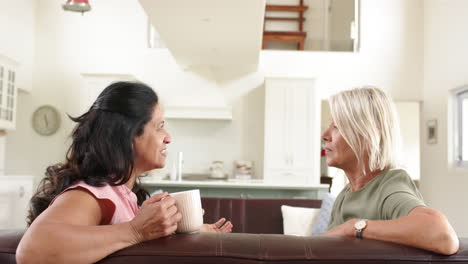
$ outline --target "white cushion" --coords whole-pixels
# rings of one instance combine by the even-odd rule
[[[285,235],[306,236],[311,236],[312,234],[313,227],[319,215],[320,209],[316,208],[293,207],[291,206],[282,205],[281,207],[283,219],[283,229]]]

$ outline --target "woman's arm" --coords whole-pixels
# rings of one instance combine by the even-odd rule
[[[154,196],[144,202],[138,214],[132,221],[114,225],[99,225],[105,213],[102,204],[90,194],[82,190],[70,190],[58,197],[56,201],[35,220],[26,232],[18,247],[16,257],[18,263],[93,263],[120,249],[136,244],[142,241],[169,235],[177,228],[177,223],[181,217],[174,205],[175,201],[165,193]]]
[[[459,241],[457,235],[445,216],[441,213],[433,209],[425,207],[416,207],[406,216],[397,219],[384,221],[367,221],[367,227],[362,231],[363,238],[373,239],[391,242],[420,248],[442,254],[447,255],[455,254],[459,248]],[[355,237],[355,231],[354,224],[360,219],[352,219],[326,232],[325,235],[337,235]]]

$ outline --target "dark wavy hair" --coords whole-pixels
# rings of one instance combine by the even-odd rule
[[[151,120],[153,109],[158,103],[158,96],[151,88],[144,84],[133,82],[116,82],[105,88],[87,112],[78,117],[68,117],[77,123],[72,133],[72,142],[67,152],[66,161],[48,167],[44,177],[41,181],[35,194],[30,201],[30,208],[27,221],[29,225],[46,209],[54,198],[68,187],[82,180],[87,184],[94,186],[101,186],[108,184],[113,186],[125,184],[131,177],[134,161],[133,139],[143,133],[145,124]],[[140,186],[142,185],[137,181],[132,190],[137,196],[139,206],[150,194]]]

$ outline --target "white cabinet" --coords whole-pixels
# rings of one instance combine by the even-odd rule
[[[16,117],[16,108],[17,90],[16,86],[17,74],[17,69],[18,63],[11,59],[5,56],[0,55],[0,130],[6,130],[15,129]]]
[[[265,82],[265,138],[264,147],[264,179],[266,182],[314,185],[319,184],[320,176],[320,107],[319,100],[316,98],[313,79],[271,78],[267,78]]]
[[[29,207],[29,202],[33,193],[33,176],[0,176],[0,229],[21,228],[26,228],[26,219]]]

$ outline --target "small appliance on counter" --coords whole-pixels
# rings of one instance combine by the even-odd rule
[[[245,160],[236,160],[234,166],[234,178],[238,180],[249,180],[252,178],[253,174],[253,161]]]
[[[210,167],[210,174],[209,178],[212,179],[227,179],[228,175],[228,174],[225,173],[224,169],[224,165],[223,161],[213,161]]]

